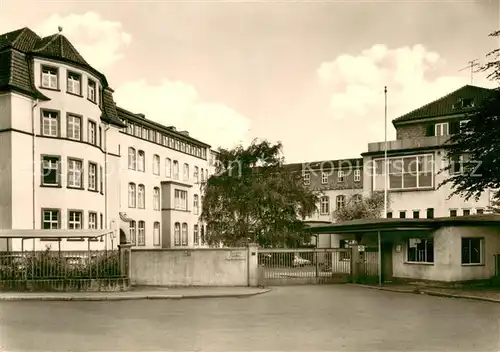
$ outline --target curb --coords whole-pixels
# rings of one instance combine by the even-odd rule
[[[41,295],[35,296],[14,296],[0,295],[0,301],[115,301],[138,300],[159,300],[186,299],[219,298],[244,298],[259,295],[270,292],[272,289],[266,289],[258,292],[230,294],[205,294],[195,295],[197,294],[189,295],[162,294],[154,295],[140,295],[118,296],[114,296],[110,295],[106,296],[72,296],[68,295],[62,296],[45,296]]]
[[[399,289],[383,287],[379,287],[359,284],[351,284],[351,285],[360,287],[392,292],[401,293],[423,294],[431,296],[451,298],[462,299],[466,299],[480,301],[485,301],[495,303],[500,303],[500,300],[492,298],[477,296],[464,295],[458,294],[454,294],[436,291],[421,289],[416,288],[412,290],[410,289]]]

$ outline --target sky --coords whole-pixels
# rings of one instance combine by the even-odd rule
[[[0,0],[0,34],[26,26],[43,36],[56,33],[58,26],[89,63],[106,75],[119,106],[166,125],[189,131],[191,136],[217,147],[231,148],[239,144],[247,145],[255,138],[283,142],[285,159],[289,162],[354,158],[366,151],[368,142],[384,141],[384,85],[388,90],[388,140],[395,139],[395,132],[390,120],[470,83],[470,70],[461,70],[474,58],[484,63],[486,53],[499,46],[499,41],[487,35],[500,27],[498,0],[452,1],[290,1],[196,1]],[[475,74],[473,85],[494,87],[496,83],[487,81],[484,74]]]

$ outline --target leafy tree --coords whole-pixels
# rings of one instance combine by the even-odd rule
[[[360,219],[377,219],[382,217],[384,208],[384,192],[377,191],[372,193],[369,197],[363,197],[359,195],[355,195],[350,198],[345,206],[334,211],[333,214],[334,219],[339,222]]]
[[[215,173],[207,182],[204,188],[201,219],[207,224],[206,240],[210,244],[223,243],[228,246],[240,246],[252,241],[266,247],[273,246],[286,246],[290,247],[300,245],[304,240],[302,219],[314,213],[318,199],[318,193],[304,187],[301,174],[283,167],[282,143],[272,144],[267,141],[253,141],[247,149],[241,146],[230,150],[220,148]]]
[[[452,190],[449,197],[456,195],[462,196],[467,200],[471,198],[477,200],[486,189],[500,189],[500,90],[498,86],[478,104],[476,109],[467,114],[468,122],[460,128],[460,132],[451,136],[447,143],[447,157],[454,161],[440,172],[454,171],[454,173],[439,184],[439,187],[449,184]],[[496,82],[500,82],[500,49],[495,49],[486,55],[489,62],[479,68],[479,71],[488,72],[487,78]],[[489,34],[493,37],[500,37],[500,30]],[[495,191],[494,197],[499,198],[500,192]]]

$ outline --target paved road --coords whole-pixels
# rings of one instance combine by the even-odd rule
[[[380,291],[346,285],[277,287],[270,293],[249,298],[197,299],[106,302],[24,302],[0,301],[1,351],[247,351],[482,351],[500,351],[500,304]]]

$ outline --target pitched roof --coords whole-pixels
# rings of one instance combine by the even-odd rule
[[[401,122],[405,122],[415,120],[463,113],[469,111],[480,104],[482,100],[488,96],[492,91],[491,89],[470,85],[466,85],[444,96],[425,105],[399,117],[391,121],[395,125]],[[456,104],[464,99],[472,99],[474,102],[474,106],[470,107],[464,107],[460,104]]]
[[[124,128],[124,125],[118,117],[111,90],[104,75],[89,65],[83,57],[65,36],[59,33],[42,38],[26,27],[20,29],[3,34],[0,34],[0,91],[16,91],[40,100],[51,100],[44,95],[34,86],[33,61],[33,57],[38,57],[47,58],[69,63],[76,66],[87,70],[97,76],[101,81],[103,87],[102,120]]]

